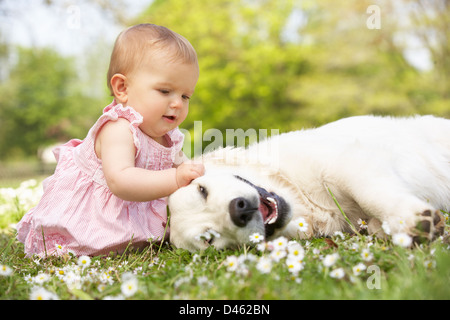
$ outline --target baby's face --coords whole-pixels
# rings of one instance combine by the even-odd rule
[[[198,66],[190,63],[185,63],[180,61],[168,62],[166,58],[157,56],[152,57],[150,62],[144,64],[138,68],[128,80],[127,87],[127,94],[128,98],[126,105],[130,106],[143,116],[143,122],[139,127],[144,133],[161,143],[161,138],[169,131],[180,125],[185,119],[188,113],[189,104],[189,100],[193,93],[199,76]]]

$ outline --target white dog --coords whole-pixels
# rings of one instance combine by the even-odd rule
[[[204,155],[205,175],[195,180],[188,186],[181,188],[169,197],[170,221],[170,241],[178,247],[190,250],[204,249],[211,245],[222,248],[248,243],[252,234],[258,233],[268,239],[282,235],[291,238],[304,238],[333,235],[337,231],[353,231],[344,216],[355,226],[362,221],[367,222],[369,233],[385,236],[384,231],[392,233],[406,232],[414,237],[425,236],[430,240],[435,235],[443,232],[444,222],[439,210],[449,211],[450,207],[450,120],[428,116],[409,118],[394,118],[367,116],[361,116],[340,120],[315,129],[297,131],[279,135],[245,148],[226,148]]]

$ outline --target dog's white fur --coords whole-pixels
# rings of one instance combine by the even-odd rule
[[[370,233],[382,234],[381,227],[383,222],[388,224],[392,233],[406,231],[413,235],[418,220],[433,220],[435,212],[440,209],[448,211],[450,207],[450,120],[428,116],[409,118],[397,118],[366,116],[360,116],[343,119],[315,129],[297,131],[279,135],[246,148],[226,148],[204,155],[205,174],[169,197],[170,221],[170,239],[176,246],[190,250],[205,249],[209,244],[198,236],[210,231],[217,236],[212,244],[219,249],[249,242],[249,236],[256,232],[264,234],[263,218],[257,213],[245,227],[237,227],[230,218],[229,207],[230,201],[238,197],[250,198],[259,197],[254,187],[236,178],[236,175],[283,197],[290,206],[290,214],[285,217],[284,226],[274,233],[273,237],[281,235],[291,238],[303,238],[332,235],[337,231],[350,231],[349,226],[331,196],[330,190],[351,222],[356,225],[359,218],[368,220]],[[294,220],[302,216],[308,224],[307,232],[299,232]],[[424,212],[432,212],[432,217],[424,217]],[[429,231],[433,232],[433,222]]]

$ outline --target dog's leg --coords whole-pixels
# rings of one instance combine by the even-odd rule
[[[414,240],[425,239],[432,240],[437,236],[442,234],[444,230],[444,220],[441,213],[429,203],[417,197],[404,187],[401,182],[391,177],[378,177],[375,180],[372,176],[368,184],[363,184],[364,179],[356,180],[351,178],[347,184],[346,192],[359,206],[366,214],[376,220],[369,224],[369,231],[375,232],[377,228],[383,223],[387,224],[392,234],[400,232],[405,232],[411,235]]]

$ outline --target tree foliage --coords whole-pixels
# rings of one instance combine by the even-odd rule
[[[74,137],[80,137],[89,125],[87,122],[91,120],[92,113],[90,103],[92,99],[82,96],[77,88],[77,77],[71,60],[63,57],[51,49],[35,49],[20,49],[18,53],[18,62],[11,71],[8,82],[0,86],[0,92],[3,98],[0,109],[0,154],[2,158],[12,158],[20,156],[35,155],[39,147],[51,143],[64,141]]]
[[[369,29],[366,24],[369,15],[366,11],[372,1],[357,0],[340,2],[330,0],[318,1],[305,1],[199,0],[194,2],[179,0],[166,0],[154,2],[139,18],[139,22],[148,22],[165,25],[188,38],[196,49],[199,57],[201,73],[186,126],[191,127],[193,120],[203,120],[203,128],[278,128],[282,131],[299,129],[304,126],[318,125],[346,116],[371,113],[378,114],[407,115],[419,113],[432,113],[443,116],[450,116],[447,96],[441,85],[437,86],[434,76],[442,71],[420,72],[407,62],[403,54],[404,44],[398,41],[400,31],[414,33],[419,26],[405,30],[401,28],[401,18],[409,15],[408,11],[394,7],[391,1],[378,1],[381,13],[381,29]],[[441,24],[430,24],[427,28],[443,30]],[[448,17],[448,7],[446,12],[439,15]]]
[[[315,0],[156,0],[128,25],[146,22],[164,25],[186,37],[197,50],[200,66],[200,78],[191,103],[191,109],[183,127],[192,131],[196,120],[202,120],[202,129],[278,129],[282,132],[318,125],[344,117],[359,114],[403,115],[428,114],[450,117],[450,66],[448,57],[450,50],[448,31],[450,24],[450,5],[448,0],[351,0],[347,1]],[[74,60],[62,57],[51,49],[19,49],[16,66],[9,66],[10,74],[0,85],[0,93],[3,98],[0,104],[0,158],[35,154],[38,147],[53,142],[83,137],[110,98],[86,89],[95,79],[99,79],[98,69],[84,70],[84,74],[96,73],[83,82],[75,71]],[[432,66],[431,70],[418,70],[408,60],[406,54],[418,48],[428,51]],[[367,23],[372,14],[367,10],[373,4],[379,8],[380,28],[370,28]],[[8,49],[3,43],[0,47],[0,57],[4,56]],[[99,52],[85,53],[96,59]],[[108,60],[110,52],[104,52],[104,59]]]

